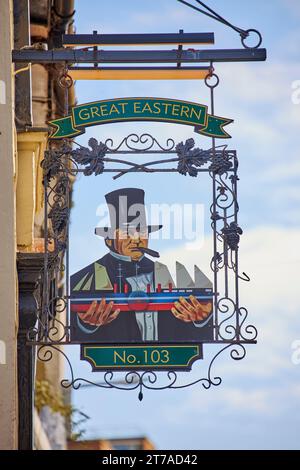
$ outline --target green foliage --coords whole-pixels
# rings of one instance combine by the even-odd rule
[[[39,413],[44,406],[48,406],[52,411],[60,414],[65,417],[70,417],[72,412],[72,406],[64,403],[63,398],[59,394],[54,392],[53,388],[49,382],[45,380],[37,380],[35,386],[35,407]]]
[[[58,413],[62,416],[69,420],[70,434],[69,438],[72,440],[77,440],[82,437],[85,432],[85,429],[81,428],[81,425],[86,422],[90,418],[79,410],[74,407],[70,404],[65,403],[62,396],[58,393],[54,391],[50,383],[46,380],[36,380],[35,389],[35,406],[39,414],[44,406],[48,406],[54,413]]]

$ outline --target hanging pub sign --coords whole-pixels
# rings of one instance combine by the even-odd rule
[[[50,138],[52,144],[43,161],[45,196],[47,215],[44,230],[46,242],[45,265],[54,270],[60,266],[52,260],[53,250],[62,257],[66,249],[66,271],[68,280],[65,297],[52,299],[50,289],[46,291],[43,300],[46,322],[42,322],[37,334],[55,337],[55,343],[50,347],[55,350],[57,344],[80,344],[81,359],[90,363],[93,372],[103,372],[104,387],[123,389],[140,389],[139,400],[143,397],[142,388],[162,389],[183,387],[177,383],[177,371],[190,371],[194,362],[206,359],[206,344],[213,344],[221,348],[210,358],[206,376],[195,380],[206,388],[221,384],[221,378],[212,374],[212,365],[222,352],[231,349],[230,356],[237,361],[247,354],[244,345],[256,343],[257,330],[247,322],[248,311],[239,304],[239,280],[249,281],[249,276],[239,272],[238,252],[240,236],[243,232],[238,223],[239,206],[237,201],[238,163],[236,151],[223,144],[216,144],[216,139],[229,139],[229,135],[223,128],[233,120],[209,114],[207,106],[179,100],[152,98],[121,98],[78,105],[71,109],[71,115],[49,122],[54,129]],[[71,181],[79,171],[85,176],[103,177],[106,172],[114,173],[113,180],[128,174],[162,172],[166,175],[177,173],[179,178],[188,177],[196,178],[205,174],[211,179],[210,221],[212,230],[213,248],[210,265],[211,277],[202,271],[203,267],[195,265],[193,279],[183,264],[176,262],[176,283],[171,275],[172,267],[162,263],[152,244],[152,235],[163,228],[147,219],[145,204],[147,196],[141,187],[112,188],[104,197],[109,216],[108,226],[96,227],[95,234],[107,252],[76,272],[69,275],[69,252],[68,233]],[[211,138],[211,144],[205,149],[198,147],[193,137],[177,143],[171,136],[164,144],[148,133],[141,134],[131,133],[115,145],[112,137],[101,142],[92,136],[85,147],[72,139],[85,132],[85,127],[124,121],[158,121],[193,126],[199,139],[202,135]],[[60,343],[56,339],[61,323],[53,309],[61,305],[66,307],[67,320]],[[69,360],[71,380],[62,385],[77,387],[79,383],[90,380],[75,377]],[[214,109],[214,89],[220,81],[214,73],[215,85],[205,82],[211,92],[211,110]],[[39,358],[48,360],[47,344],[40,343]],[[114,383],[117,372],[125,372],[124,385]],[[52,276],[45,269],[45,281]],[[63,144],[58,148],[56,142],[60,138]]]
[[[200,383],[205,389],[222,384],[222,378],[214,373],[213,366],[222,353],[228,352],[233,360],[242,360],[246,354],[246,344],[256,344],[257,330],[248,320],[248,311],[240,302],[240,281],[251,281],[241,269],[239,258],[239,243],[243,231],[238,222],[239,205],[238,200],[239,163],[236,151],[222,142],[231,137],[225,129],[233,120],[215,114],[215,90],[220,81],[214,67],[219,62],[266,61],[266,50],[261,48],[262,36],[255,28],[245,30],[232,24],[201,2],[201,9],[181,0],[178,1],[230,27],[239,34],[244,49],[182,49],[185,44],[211,43],[213,38],[201,33],[153,34],[64,35],[62,44],[66,46],[88,46],[84,49],[32,50],[13,51],[13,60],[22,63],[64,63],[65,68],[57,83],[65,90],[65,116],[51,121],[50,143],[42,161],[44,193],[44,267],[41,282],[41,306],[38,310],[37,321],[27,332],[28,343],[37,348],[37,358],[47,363],[55,352],[63,355],[69,368],[69,378],[61,381],[62,387],[78,389],[83,382],[105,389],[139,390],[138,399],[143,400],[143,388],[149,390],[180,389]],[[176,262],[176,284],[170,273],[171,268],[158,260],[160,254],[154,250],[151,235],[163,228],[146,218],[144,189],[134,187],[112,188],[105,196],[110,222],[105,226],[96,228],[95,233],[107,251],[101,258],[96,255],[93,262],[70,275],[69,231],[72,184],[76,175],[103,177],[105,173],[113,174],[113,181],[127,174],[164,173],[166,181],[169,174],[196,179],[205,177],[209,179],[211,191],[209,213],[212,238],[212,249],[210,261],[211,279],[196,264],[193,280],[183,264]],[[120,79],[166,78],[165,72],[173,79],[195,78],[203,80],[210,97],[210,106],[171,98],[127,97],[102,100],[81,104],[72,108],[69,115],[68,92],[73,80],[68,71],[86,77]],[[104,141],[91,137],[85,146],[74,139],[91,126],[132,121],[170,123],[189,126],[195,130],[194,138],[189,137],[179,142],[172,136],[162,142],[149,133],[138,134],[135,130],[116,143],[111,136]],[[76,376],[70,360],[61,346],[80,344],[82,358],[92,366],[92,371],[102,372],[102,382]],[[126,45],[176,44],[179,49],[165,50],[124,51],[97,49],[107,44]],[[202,360],[202,375],[190,379],[179,371],[189,371],[196,360]],[[203,135],[210,138],[208,148],[199,147],[197,142]],[[65,292],[57,286],[62,278],[67,280]],[[81,68],[77,64],[94,65]],[[166,64],[153,67],[146,64]],[[252,45],[247,41],[252,36]]]
[[[71,340],[82,344],[81,357],[91,363],[94,370],[109,369],[160,369],[165,368],[180,369],[189,369],[193,361],[202,357],[202,343],[213,341],[213,328],[212,311],[213,291],[211,282],[198,267],[195,267],[195,277],[193,281],[185,268],[181,263],[176,263],[176,286],[166,265],[152,259],[159,258],[159,253],[151,249],[151,233],[161,229],[162,225],[150,225],[146,219],[144,190],[136,188],[123,188],[108,193],[105,197],[109,211],[111,223],[109,227],[97,227],[94,232],[102,238],[108,253],[71,276]]]
[[[63,118],[53,120],[48,123],[55,128],[50,139],[59,139],[69,137],[75,137],[85,132],[85,127],[97,125],[127,121],[151,121],[166,122],[186,125],[194,127],[195,132],[206,136],[220,138],[230,138],[230,135],[225,131],[224,127],[234,121],[230,119],[208,114],[208,109],[206,105],[174,99],[162,98],[142,98],[124,98],[104,100],[88,103],[73,107],[71,115]]]
[[[160,257],[151,247],[151,233],[160,230],[161,226],[147,225],[144,201],[144,190],[136,188],[125,188],[109,193],[105,196],[111,219],[111,227],[96,228],[96,234],[102,237],[108,251],[106,255],[71,276],[71,300],[70,304],[71,318],[71,340],[81,344],[81,358],[88,361],[94,370],[182,369],[189,370],[195,360],[203,358],[203,342],[212,342],[214,337],[212,312],[213,308],[213,287],[211,282],[199,268],[195,266],[195,279],[193,280],[183,265],[176,263],[176,286],[166,265],[151,259]],[[73,107],[70,116],[49,122],[55,129],[50,139],[60,139],[84,134],[84,127],[126,121],[156,121],[190,125],[199,134],[216,138],[231,138],[223,128],[233,120],[208,114],[207,105],[172,99],[152,98],[121,98],[92,102]]]

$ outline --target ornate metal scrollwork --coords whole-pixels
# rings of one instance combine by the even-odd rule
[[[238,223],[239,206],[237,200],[237,183],[239,179],[237,175],[238,161],[235,152],[224,150],[218,154],[215,150],[209,170],[213,183],[213,202],[211,206],[211,215],[214,243],[214,253],[211,262],[211,268],[219,285],[215,288],[215,292],[222,291],[222,295],[215,294],[215,315],[216,339],[224,341],[256,340],[257,331],[253,325],[246,325],[247,310],[239,306],[238,292],[237,288],[239,279],[249,282],[249,278],[244,272],[241,276],[238,271],[238,249],[241,236],[243,232]],[[220,279],[224,281],[224,288],[220,289]]]
[[[175,141],[171,138],[167,139],[165,145],[163,145],[155,138],[150,134],[146,133],[139,135],[132,133],[127,136],[116,146],[114,146],[114,141],[110,138],[105,141],[105,144],[108,148],[109,153],[114,153],[128,150],[129,152],[140,153],[148,152],[153,151],[160,151],[164,153],[173,151],[175,146]]]
[[[106,371],[101,377],[101,382],[94,382],[86,378],[80,377],[75,377],[72,365],[68,357],[60,347],[53,344],[43,345],[38,348],[37,356],[40,361],[47,362],[53,358],[53,351],[63,355],[69,367],[70,379],[65,378],[61,380],[61,384],[63,388],[72,388],[76,390],[85,385],[89,385],[105,389],[113,389],[127,391],[139,390],[138,397],[141,402],[144,394],[144,389],[153,391],[157,391],[169,389],[180,389],[189,387],[197,384],[201,384],[203,388],[208,389],[214,386],[219,386],[222,382],[222,378],[213,374],[213,367],[217,359],[226,351],[231,349],[230,356],[233,360],[240,360],[244,358],[246,354],[246,350],[243,343],[234,342],[223,345],[210,361],[207,370],[207,375],[199,378],[189,383],[180,383],[177,371],[171,370],[157,373],[155,370],[142,372],[136,371],[122,372]]]
[[[130,134],[115,146],[112,139],[107,139],[104,143],[92,138],[88,141],[89,148],[81,147],[73,149],[67,140],[60,148],[54,147],[46,151],[42,165],[44,172],[45,226],[44,224],[45,250],[44,274],[41,292],[42,305],[38,315],[38,322],[28,333],[27,338],[30,343],[39,344],[38,356],[40,360],[46,361],[50,360],[54,351],[63,354],[70,368],[70,379],[61,381],[64,388],[78,388],[83,384],[93,384],[103,388],[126,390],[139,390],[139,399],[143,399],[143,389],[157,390],[182,388],[200,383],[205,389],[220,385],[222,379],[218,376],[214,376],[212,370],[216,360],[224,351],[231,349],[230,356],[237,361],[246,355],[245,343],[255,343],[257,332],[254,326],[247,323],[248,311],[239,305],[237,287],[240,279],[250,280],[244,272],[241,276],[238,270],[238,249],[242,230],[238,224],[237,184],[239,179],[237,175],[238,163],[236,152],[221,146],[205,150],[196,147],[194,139],[188,139],[175,145],[174,139],[167,139],[165,145],[160,144],[151,134]],[[70,190],[70,181],[79,171],[88,176],[111,172],[116,174],[115,178],[131,172],[156,172],[154,171],[177,172],[182,175],[194,177],[201,171],[208,173],[213,181],[213,200],[210,210],[214,241],[214,251],[211,262],[211,268],[214,274],[215,307],[214,312],[214,328],[215,334],[213,343],[221,345],[221,349],[214,356],[208,366],[207,376],[198,379],[191,383],[180,384],[178,373],[173,370],[167,371],[130,371],[126,373],[109,371],[105,373],[101,384],[82,378],[75,378],[70,360],[59,346],[65,344],[72,344],[69,337],[68,290],[65,294],[57,288],[64,275],[68,278],[68,254],[68,232],[70,208],[69,194]],[[138,163],[124,159],[125,154],[133,155],[150,154],[162,154],[164,158]],[[121,383],[114,380],[121,374],[125,374]],[[66,320],[62,317],[67,312]]]

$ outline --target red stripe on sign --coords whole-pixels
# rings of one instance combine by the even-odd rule
[[[170,311],[174,307],[174,303],[149,303],[145,304],[133,303],[129,305],[127,304],[120,304],[114,303],[114,309],[120,309],[120,311],[141,311],[145,310],[154,311]],[[71,304],[71,312],[77,313],[86,312],[92,303],[86,304]]]

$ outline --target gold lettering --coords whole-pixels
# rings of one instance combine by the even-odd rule
[[[153,108],[157,111],[153,111],[154,114],[160,114],[161,112],[160,103],[156,102],[154,102],[153,104]]]
[[[123,357],[116,351],[114,351],[114,361],[115,365],[117,363],[117,359],[118,359],[125,364],[126,362],[126,353],[127,352],[123,351]]]
[[[107,105],[103,104],[105,105],[100,105],[100,109],[102,117],[103,116],[107,116],[108,114]]]
[[[164,108],[164,113],[167,114],[168,112],[168,108],[169,108],[173,105],[169,103],[162,103],[162,105]]]
[[[79,111],[79,118],[82,120],[86,120],[90,118],[89,110],[86,108],[84,108]],[[86,114],[83,114],[84,113]]]
[[[128,104],[128,102],[123,102],[125,103],[120,102],[119,105],[120,105],[122,109],[122,113],[125,114],[125,108]]]
[[[161,359],[162,364],[163,363],[165,363],[169,362],[170,358],[169,357],[169,351],[167,350],[162,350],[161,353],[164,356]]]
[[[151,353],[151,360],[154,364],[158,364],[156,363],[160,362],[160,352],[157,350],[153,350]]]
[[[142,113],[147,112],[147,111],[152,114],[152,110],[149,104],[149,103],[146,102],[142,110]]]
[[[140,109],[141,103],[139,102],[134,102],[134,113],[140,113],[141,111],[141,107]]]
[[[91,116],[93,119],[95,114],[97,116],[100,117],[101,117],[101,116],[98,111],[99,111],[97,106],[92,107],[90,108]]]
[[[189,118],[189,107],[187,106],[182,106],[181,109],[181,116],[185,115],[186,118]]]
[[[180,106],[177,104],[173,104],[172,107],[172,115],[177,116],[179,116]]]
[[[132,364],[136,362],[136,358],[133,354],[129,354],[127,357],[127,362],[130,364]]]
[[[202,112],[201,108],[197,114],[197,112],[193,106],[191,109],[191,113],[190,117],[192,118],[194,113],[195,117],[196,116],[199,121],[200,121]]]
[[[111,107],[109,114],[116,113],[116,114],[120,114],[120,112],[115,104],[112,104]]]

